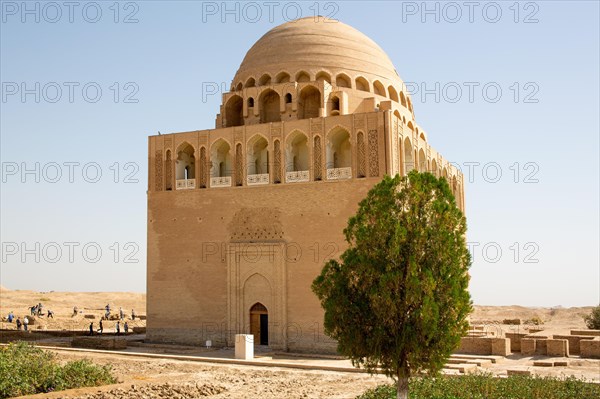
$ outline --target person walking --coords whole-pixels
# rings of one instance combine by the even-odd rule
[[[135,320],[136,314],[133,308],[131,314],[132,321],[133,320]]]
[[[8,318],[8,322],[11,323],[12,323],[13,318],[14,320],[14,315],[12,311],[10,313],[9,311]]]
[[[124,313],[122,309],[122,306],[121,308],[120,306],[119,311],[120,320],[123,320],[124,318]]]
[[[48,309],[47,314],[47,318],[54,318],[53,315],[54,314],[52,310]]]
[[[17,330],[21,331],[22,323],[19,317],[17,317],[16,322]]]
[[[116,326],[116,335],[120,335],[120,321],[117,321]]]
[[[88,335],[92,336],[94,331],[93,330],[93,322],[91,322],[89,326],[89,333]]]
[[[28,331],[28,328],[29,320],[27,316],[25,316],[23,321],[24,331]]]
[[[126,321],[125,320],[124,326],[124,330],[125,334],[127,334],[129,330],[128,322]]]
[[[103,332],[103,324],[101,319],[99,322],[99,327],[98,331],[101,335]]]

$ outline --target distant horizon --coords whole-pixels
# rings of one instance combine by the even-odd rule
[[[28,291],[38,293],[66,293],[64,294],[73,293],[103,293],[108,294],[112,293],[119,294],[146,294],[146,292],[134,291],[101,291],[87,290],[77,291],[55,290],[45,290],[15,289],[7,287],[2,285],[2,292],[19,291]],[[514,304],[516,303],[508,304],[493,304],[473,303],[474,306],[506,307],[513,307],[536,308],[545,308],[549,309],[558,308],[570,309],[577,308],[585,308],[599,306],[600,303],[591,305],[571,306],[558,305],[550,306],[540,306],[532,305]],[[0,299],[0,306],[1,304],[1,297]]]

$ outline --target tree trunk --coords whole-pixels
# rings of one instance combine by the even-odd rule
[[[408,391],[409,393],[408,384],[408,377],[398,375],[397,388],[397,399],[408,399]]]

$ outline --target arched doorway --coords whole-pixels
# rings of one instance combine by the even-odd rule
[[[257,343],[261,345],[269,345],[268,317],[268,312],[266,307],[262,304],[258,302],[253,305],[250,310],[250,333],[254,335],[254,343]]]

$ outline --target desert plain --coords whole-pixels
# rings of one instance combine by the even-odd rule
[[[36,317],[26,339],[54,352],[59,360],[64,362],[84,358],[99,364],[111,366],[119,383],[107,386],[76,389],[60,392],[36,395],[29,397],[110,399],[125,398],[281,398],[353,398],[376,385],[392,381],[383,375],[371,375],[355,370],[349,360],[341,357],[273,352],[267,347],[257,347],[255,362],[234,361],[233,348],[210,348],[148,343],[143,333],[146,311],[144,293],[106,292],[43,292],[23,290],[13,290],[2,287],[0,291],[0,315],[2,316],[0,342],[4,343],[16,339],[10,330],[16,330],[15,323],[7,323],[6,317],[10,311],[22,319],[33,305],[42,303],[44,313],[51,309],[55,317]],[[534,308],[518,306],[476,306],[470,318],[471,324],[506,332],[530,328],[534,328],[558,334],[574,329],[585,329],[584,315],[589,314],[592,307],[572,307]],[[88,330],[90,321],[96,326],[108,303],[114,315],[122,308],[130,328],[137,327],[136,333],[129,332],[127,349],[108,351],[69,348],[67,331],[80,334]],[[486,365],[481,370],[503,377],[511,369],[531,370],[532,374],[544,376],[575,376],[600,383],[600,359],[586,359],[570,355],[566,367],[534,367],[533,362],[541,358],[514,353],[500,361]],[[104,336],[114,334],[115,320],[104,321]],[[44,337],[42,331],[64,331],[67,337]],[[521,325],[507,325],[502,322],[508,319],[520,319]],[[450,367],[443,372],[459,374],[457,370]],[[131,320],[131,309],[140,317]],[[75,305],[78,310],[77,316],[72,312]]]

